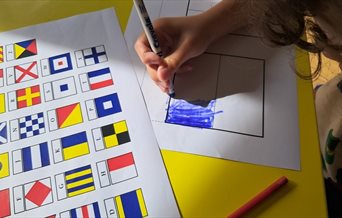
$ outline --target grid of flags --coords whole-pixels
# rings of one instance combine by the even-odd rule
[[[111,69],[107,67],[89,71],[78,75],[80,83],[76,85],[74,75],[71,75],[73,68],[71,53],[65,53],[37,61],[27,62],[0,70],[0,87],[17,84],[18,88],[5,93],[0,93],[0,114],[6,112],[41,104],[43,98],[47,102],[76,95],[80,90],[84,92],[100,89],[114,85]],[[0,190],[0,217],[10,216],[12,211],[17,214],[53,203],[55,193],[58,200],[84,194],[95,190],[94,175],[98,176],[101,188],[112,185],[137,177],[138,173],[132,151],[95,163],[97,173],[93,172],[91,164],[63,172],[54,176],[55,182],[52,183],[50,177],[28,182],[6,189]],[[46,141],[32,145],[21,144],[19,149],[0,154],[0,179],[7,179],[11,171],[15,175],[50,166],[52,157],[55,164],[90,154],[90,149],[86,130],[80,132],[51,139],[51,143]],[[45,122],[48,121],[50,131],[68,127],[83,123],[83,117],[80,102],[47,111],[47,121],[43,112],[32,114],[9,121],[7,127],[7,121],[0,122],[0,145],[13,141],[24,139],[45,133]],[[115,197],[101,202],[96,202],[71,209],[60,213],[60,217],[103,217],[105,209],[109,217],[114,210],[117,217],[141,217],[148,216],[141,188]],[[95,145],[96,151],[117,146],[131,141],[126,122],[123,120],[91,130]],[[86,110],[89,120],[105,117],[118,113],[122,111],[119,98],[116,92],[85,101]],[[75,52],[77,67],[84,67],[109,61],[103,45],[80,50]],[[6,46],[6,55],[7,61],[38,55],[36,40],[32,39],[12,44]],[[41,76],[60,74],[65,72],[70,75],[62,78],[62,75],[53,80],[45,82],[42,86],[30,84]],[[3,49],[0,45],[0,63],[4,61]],[[27,82],[31,86],[20,83]],[[54,187],[56,192],[51,192]]]
[[[118,113],[122,111],[117,92],[116,93],[111,94],[95,98],[96,99],[86,101],[85,103],[86,103],[87,112],[89,120],[93,120],[95,119],[104,117]]]
[[[49,123],[49,127],[51,131],[55,130],[72,126],[83,122],[83,117],[82,115],[80,103],[76,103],[58,108],[54,110],[47,111]]]
[[[84,131],[78,133],[63,137],[59,139],[55,140],[52,141],[52,145],[54,161],[56,163],[63,161],[68,160],[88,154],[89,154],[89,147],[86,132]]]
[[[13,170],[14,174],[16,174],[29,171],[43,167],[49,166],[50,162],[48,145],[47,141],[39,144],[31,146],[16,150],[12,152],[13,162]]]
[[[41,179],[36,181],[14,187],[13,189],[14,209],[15,213],[23,212],[24,211],[29,210],[49,204],[53,202],[52,192],[51,185],[51,180],[48,176],[48,178]]]
[[[95,186],[93,176],[92,170],[90,165],[85,165],[87,166],[80,167],[55,176],[56,182],[57,192],[57,196],[59,200],[79,195],[95,190]]]
[[[133,155],[131,152],[125,154],[105,160],[97,163],[98,174],[99,176],[101,187],[104,187],[130,179],[138,176],[137,172]]]
[[[101,128],[96,128],[92,130],[93,138],[94,138],[95,148],[97,151],[117,146],[131,141],[130,138],[128,129],[127,124],[125,120],[123,120],[118,122],[100,127]]]

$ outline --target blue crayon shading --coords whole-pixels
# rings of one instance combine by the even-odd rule
[[[216,100],[206,101],[202,101],[188,102],[184,100],[174,100],[170,102],[167,116],[165,122],[168,123],[178,124],[188,126],[203,128],[213,128],[214,119],[215,115],[223,112],[221,111],[215,112],[215,108]]]

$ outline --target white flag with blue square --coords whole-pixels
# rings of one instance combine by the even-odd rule
[[[77,92],[74,77],[68,77],[66,78],[65,78],[47,83],[46,83],[43,85],[44,89],[45,100],[48,101],[64,98],[70,96],[77,94]]]

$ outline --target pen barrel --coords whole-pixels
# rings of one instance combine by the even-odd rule
[[[284,176],[278,179],[265,189],[259,193],[253,198],[249,200],[249,201],[229,215],[228,218],[236,218],[241,217],[241,216],[249,211],[258,204],[264,200],[277,190],[287,183],[288,181],[288,179]]]
[[[159,41],[155,32],[151,21],[148,14],[147,10],[143,1],[141,0],[134,0],[135,5],[137,12],[138,10],[138,15],[143,27],[144,31],[146,35],[150,45],[153,52],[157,54],[158,56],[163,57],[163,54],[160,46]]]

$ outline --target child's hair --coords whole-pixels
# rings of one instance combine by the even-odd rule
[[[314,74],[309,76],[301,74],[299,76],[310,79],[316,77],[319,73],[321,66],[321,53],[323,50],[325,45],[329,43],[326,35],[319,26],[315,23],[313,19],[318,13],[322,13],[330,7],[337,6],[342,8],[342,1],[338,0],[247,0],[247,1],[252,12],[252,19],[253,24],[257,23],[261,30],[264,37],[274,44],[284,46],[294,44],[300,48],[312,53],[316,53],[318,56],[318,64]],[[307,41],[307,33],[312,39],[312,41]]]

